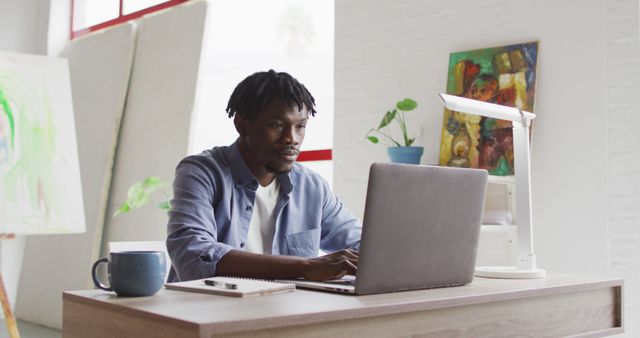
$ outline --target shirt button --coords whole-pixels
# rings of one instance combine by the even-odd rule
[[[245,247],[245,243],[243,241],[241,244],[240,242],[240,247],[243,248]]]
[[[252,209],[252,207],[250,206],[246,206],[245,210],[247,211],[251,211]]]

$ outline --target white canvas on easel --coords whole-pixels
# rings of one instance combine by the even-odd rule
[[[0,52],[0,239],[14,239],[15,235],[56,234],[77,234],[85,231],[85,219],[70,80],[67,59],[35,55]],[[12,338],[20,336],[3,280],[0,273],[0,298],[9,334]]]
[[[64,233],[80,233],[85,231],[85,224],[75,126],[68,66],[66,59],[32,55],[1,52],[0,57],[0,233],[31,234]]]

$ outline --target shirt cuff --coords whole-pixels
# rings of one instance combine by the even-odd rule
[[[230,251],[235,248],[225,243],[218,242],[212,247],[208,250],[202,252],[199,257],[202,264],[200,272],[201,276],[216,276],[216,268],[217,264],[222,258],[225,255]]]

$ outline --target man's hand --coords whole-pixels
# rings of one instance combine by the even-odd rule
[[[302,277],[309,280],[317,281],[340,278],[347,274],[355,275],[357,268],[359,253],[353,250],[347,249],[319,257],[306,258],[291,256],[265,255],[246,252],[239,250],[231,250],[218,261],[216,275],[271,279],[289,279]]]
[[[352,275],[356,274],[359,255],[357,251],[346,249],[318,257],[307,259],[304,266],[303,273],[303,277],[308,280],[320,281],[340,278],[347,274]]]

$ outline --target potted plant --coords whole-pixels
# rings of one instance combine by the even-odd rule
[[[152,196],[158,192],[163,195],[163,199],[160,201],[155,201],[158,208],[165,210],[170,209],[169,195],[162,189],[168,184],[156,176],[150,176],[139,182],[132,184],[128,190],[127,198],[121,205],[119,209],[114,212],[113,216],[114,218],[120,214],[128,212],[134,209],[140,208],[148,203],[153,201]]]
[[[423,147],[419,146],[411,146],[415,140],[408,135],[404,113],[412,110],[417,107],[417,102],[409,97],[397,102],[395,108],[386,112],[377,128],[369,130],[365,135],[368,140],[375,144],[380,143],[380,138],[371,134],[377,134],[385,138],[392,143],[392,146],[388,147],[387,151],[392,163],[400,163],[419,164],[423,151]],[[402,133],[402,143],[397,141],[391,134],[391,122],[396,121]]]

